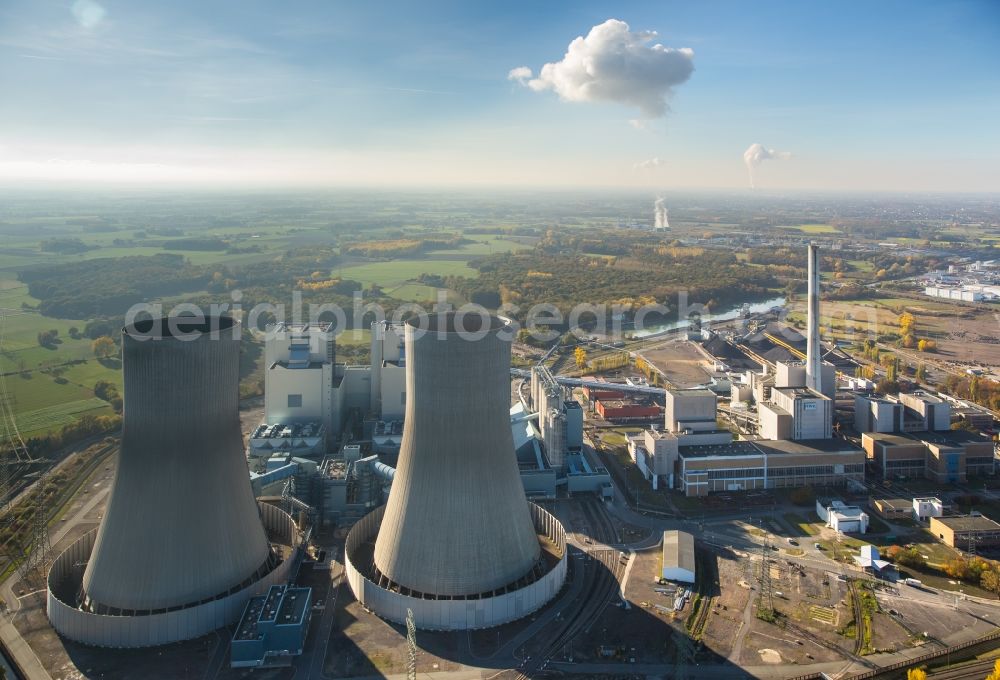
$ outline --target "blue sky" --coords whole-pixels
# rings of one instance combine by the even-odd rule
[[[1000,3],[992,2],[503,2],[230,2],[107,0],[4,0],[0,13],[0,180],[293,185],[437,185],[746,187],[749,179],[742,153],[755,142],[791,157],[765,161],[753,169],[760,188],[951,190],[1000,190]],[[628,24],[617,36],[656,30],[656,38],[636,37],[632,51],[593,81],[566,62],[543,79],[542,65],[561,62],[572,40],[613,18]],[[683,63],[675,50],[689,48],[690,73],[664,74],[668,57],[651,53],[658,42]],[[582,46],[588,56],[608,57],[617,46],[588,39]],[[670,108],[662,117],[634,104],[663,96]],[[508,80],[510,69],[528,67],[534,79]]]

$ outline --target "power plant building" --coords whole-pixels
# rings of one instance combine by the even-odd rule
[[[347,578],[359,602],[387,620],[402,622],[412,609],[418,628],[452,630],[492,627],[524,616],[546,603],[560,589],[566,573],[565,533],[552,515],[527,501],[519,475],[510,420],[510,326],[501,318],[451,313],[418,317],[405,325],[406,408],[403,441],[387,504],[356,523],[346,539]]]
[[[251,489],[243,448],[238,411],[240,326],[228,316],[204,320],[162,319],[140,321],[122,331],[122,346],[125,413],[119,462],[106,512],[99,528],[76,541],[56,559],[49,574],[47,612],[54,629],[69,639],[96,646],[135,647],[158,645],[199,636],[236,621],[249,597],[285,580],[294,560],[287,550],[298,543],[298,534],[290,517],[273,506],[258,506]],[[269,533],[283,548],[273,545]]]

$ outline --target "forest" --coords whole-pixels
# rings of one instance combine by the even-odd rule
[[[742,266],[732,253],[715,250],[655,248],[636,249],[627,257],[614,258],[569,254],[551,254],[541,250],[496,255],[471,262],[480,274],[477,278],[447,277],[445,283],[468,299],[489,306],[504,303],[518,305],[523,311],[537,303],[555,304],[564,312],[581,303],[615,303],[632,310],[649,303],[675,305],[679,292],[686,291],[689,302],[705,304],[709,309],[727,306],[766,296],[780,284],[766,269]]]

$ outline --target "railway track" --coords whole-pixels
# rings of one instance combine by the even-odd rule
[[[937,671],[929,672],[927,677],[933,680],[980,680],[988,675],[993,670],[996,659],[983,659],[983,660],[966,663],[960,666],[947,668]]]
[[[853,613],[855,624],[855,633],[854,655],[860,656],[864,646],[864,621],[862,607],[857,589],[856,581],[851,580],[848,584],[848,592],[851,599]]]
[[[608,545],[618,544],[618,533],[604,507],[602,502],[592,499],[585,499],[581,504],[583,512],[587,518],[592,534],[590,538],[596,542]]]
[[[609,549],[599,549],[586,552],[590,559],[578,560],[579,568],[584,569],[585,593],[572,604],[572,613],[565,617],[553,637],[543,644],[542,648],[518,671],[517,678],[534,678],[544,671],[549,660],[570,645],[580,633],[588,631],[599,618],[617,590],[620,565],[617,551]]]

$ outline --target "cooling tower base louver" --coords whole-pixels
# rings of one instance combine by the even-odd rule
[[[419,629],[450,631],[490,628],[528,616],[554,598],[563,586],[567,572],[567,554],[564,528],[554,516],[535,504],[528,504],[542,555],[533,570],[517,581],[497,590],[465,596],[443,596],[413,591],[393,583],[377,572],[372,557],[374,542],[384,518],[385,506],[381,507],[358,522],[348,534],[345,551],[345,569],[352,591],[363,606],[381,618],[401,624],[406,620],[407,610],[413,610],[415,624]]]
[[[272,543],[280,546],[287,555],[276,563],[272,570],[239,590],[185,606],[157,611],[90,612],[81,608],[78,595],[81,586],[83,569],[92,553],[97,535],[96,529],[81,537],[55,559],[48,576],[47,615],[54,629],[63,637],[88,646],[118,648],[138,648],[156,646],[196,638],[228,625],[240,616],[249,598],[266,592],[270,586],[285,583],[292,577],[295,560],[292,554],[299,549],[299,532],[292,517],[278,508],[262,503],[260,508],[264,526]]]

